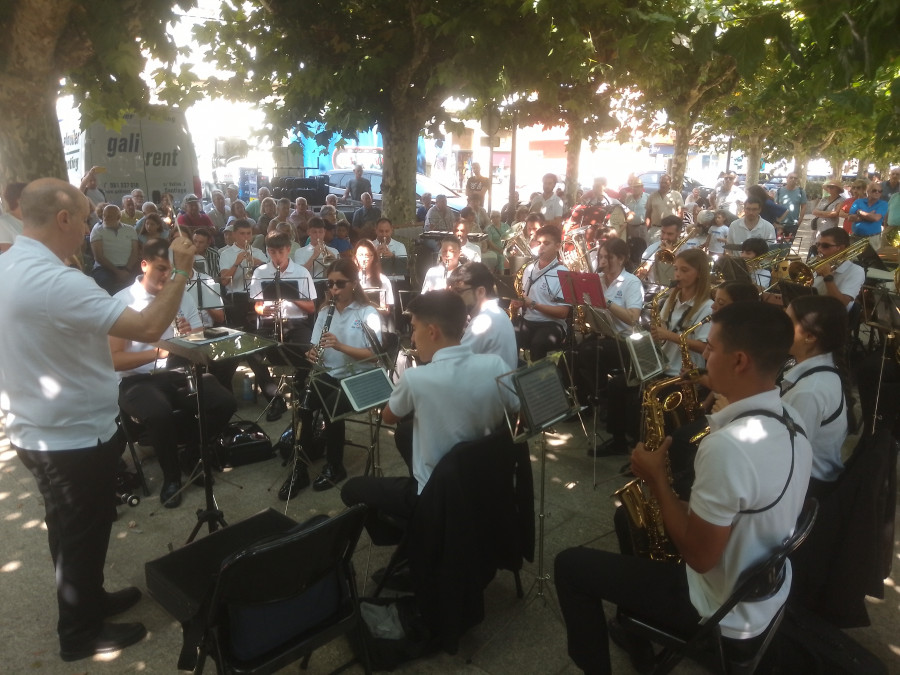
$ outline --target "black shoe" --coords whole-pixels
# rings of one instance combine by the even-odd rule
[[[293,471],[291,476],[288,477],[279,490],[278,497],[281,501],[286,501],[295,497],[301,489],[307,488],[310,484],[310,478],[306,464],[298,463]]]
[[[181,486],[180,480],[165,481],[160,492],[160,502],[167,508],[175,508],[181,505],[182,497],[180,492]]]
[[[391,575],[383,582],[383,588],[394,591],[407,593],[413,591],[413,584],[411,572],[408,566],[398,565]],[[380,584],[386,572],[386,568],[381,568],[372,574],[372,579],[376,584]]]
[[[279,396],[275,396],[271,401],[266,417],[266,421],[273,422],[279,420],[286,411],[287,409],[286,403],[283,397]]]
[[[83,659],[99,654],[117,651],[134,644],[143,639],[147,632],[143,624],[139,623],[104,623],[99,633],[94,639],[81,644],[71,649],[61,648],[60,655],[61,659],[68,662]]]
[[[615,644],[628,653],[633,667],[640,674],[651,673],[655,666],[655,655],[651,643],[645,639],[628,633],[618,622],[616,618],[608,620],[608,630],[610,638]]]
[[[587,454],[590,457],[604,457],[616,455],[627,455],[630,449],[625,438],[614,437],[604,442],[596,447],[596,450],[588,447]]]
[[[326,462],[321,472],[313,484],[313,491],[324,491],[330,489],[347,477],[346,471],[342,465],[335,467]]]
[[[122,613],[126,611],[138,603],[142,596],[141,591],[135,587],[128,587],[112,593],[106,593],[105,600],[105,604],[103,613],[104,617],[110,617]]]

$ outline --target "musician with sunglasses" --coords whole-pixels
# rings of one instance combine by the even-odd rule
[[[849,311],[865,280],[865,271],[851,260],[846,260],[837,266],[821,265],[815,270],[816,276],[813,282],[813,287],[819,295],[829,295],[839,300]],[[840,227],[833,227],[821,232],[817,243],[818,257],[827,258],[834,256],[847,248],[850,243],[850,236]]]
[[[327,395],[324,401],[321,396],[327,391],[337,393],[340,389],[339,380],[349,375],[354,368],[363,369],[374,367],[374,363],[365,365],[358,362],[374,358],[363,324],[380,336],[381,322],[377,310],[369,303],[359,282],[358,268],[351,259],[341,258],[331,263],[326,270],[326,301],[320,306],[312,336],[312,346],[307,355],[310,362],[324,368],[327,373],[311,375],[323,379],[318,389],[314,388],[308,400],[310,409],[301,409],[300,447],[308,453],[312,450],[314,437],[313,412],[315,408],[335,409],[335,399]],[[332,421],[325,413],[323,434],[326,442],[325,464],[312,486],[315,491],[329,490],[347,477],[343,463],[343,449],[345,438],[345,424],[344,420]],[[279,491],[279,498],[285,500],[296,495],[299,490],[309,484],[308,468],[302,457]],[[336,404],[341,412],[349,411],[349,403],[341,393],[341,401]]]

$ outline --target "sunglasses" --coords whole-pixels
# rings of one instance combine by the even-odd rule
[[[330,279],[325,282],[326,287],[330,289],[331,288],[337,287],[338,289],[342,289],[346,287],[350,282],[349,280],[330,280]]]

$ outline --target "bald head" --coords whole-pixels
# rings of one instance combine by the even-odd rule
[[[88,200],[77,188],[66,182],[53,178],[42,178],[29,183],[23,191],[20,200],[20,205],[22,210],[23,222],[30,227],[44,228],[56,224],[58,212],[65,211],[70,214],[83,213],[86,217],[90,209]]]

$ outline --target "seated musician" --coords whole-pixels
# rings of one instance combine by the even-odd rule
[[[596,251],[598,269],[608,310],[612,317],[618,335],[624,337],[633,332],[633,327],[639,320],[644,299],[643,286],[637,277],[625,271],[624,266],[629,253],[628,245],[621,238],[604,239]],[[577,347],[575,379],[580,401],[587,402],[593,392],[606,394],[607,374],[623,366],[619,354],[628,359],[627,349],[617,344],[615,339],[592,334]]]
[[[672,250],[677,243],[681,235],[683,223],[678,216],[667,216],[661,220],[659,240],[648,245],[641,256],[642,263],[635,272],[635,276],[642,280],[646,279],[651,284],[661,284],[657,274],[655,259],[657,252],[663,249]]]
[[[326,273],[326,295],[320,308],[312,335],[312,346],[307,355],[309,361],[326,369],[322,376],[323,384],[319,389],[337,392],[340,378],[348,376],[354,368],[367,369],[375,365],[356,363],[374,358],[363,324],[379,335],[381,330],[381,322],[377,311],[368,301],[359,282],[359,273],[354,260],[340,258],[329,264]],[[343,455],[345,436],[345,424],[343,420],[331,421],[325,413],[324,420],[325,428],[323,433],[326,444],[326,462],[312,486],[315,491],[329,490],[347,477],[343,463]],[[314,434],[313,409],[320,407],[334,409],[335,400],[322,400],[318,390],[313,388],[309,401],[311,409],[301,409],[300,446],[308,452],[312,447]],[[300,489],[309,484],[308,467],[304,461],[299,460],[294,463],[294,470],[279,490],[279,498],[283,500],[294,497]],[[341,401],[337,405],[349,409],[349,402]]]
[[[307,224],[309,239],[309,244],[298,249],[293,255],[294,262],[305,267],[316,280],[324,279],[327,265],[339,257],[339,252],[335,249],[326,245],[326,225],[324,220],[316,215],[308,220]]]
[[[114,366],[120,377],[119,404],[123,412],[144,424],[163,473],[160,500],[167,509],[180,506],[181,470],[178,455],[179,430],[188,434],[186,463],[191,464],[199,458],[198,435],[194,415],[196,411],[196,396],[191,394],[185,373],[181,371],[165,370],[168,351],[144,343],[110,337],[109,342]],[[143,311],[175,273],[188,274],[181,271],[174,272],[169,259],[168,242],[155,238],[143,246],[141,269],[143,274],[129,287],[115,295],[137,311]],[[236,410],[236,400],[212,375],[204,374],[202,380],[206,419],[205,432],[209,440],[219,434]],[[182,296],[180,315],[176,320],[179,333],[203,329],[196,303],[190,294]],[[190,422],[186,429],[176,429],[175,412],[184,410]],[[174,329],[170,326],[162,336],[163,340],[173,337]]]
[[[266,253],[251,246],[251,241],[253,236],[252,225],[246,220],[231,221],[233,243],[220,250],[219,257],[220,279],[229,300],[226,304],[226,314],[229,326],[243,330],[247,329],[251,307],[248,293],[248,289],[254,268],[267,262]]]
[[[366,504],[374,509],[368,524],[375,527],[378,511],[400,518],[409,518],[424,487],[441,458],[460,442],[474,440],[489,434],[505,424],[505,408],[514,409],[517,403],[501,394],[495,379],[509,371],[508,365],[496,354],[475,354],[469,346],[461,344],[467,317],[466,307],[459,295],[448,290],[440,290],[415,297],[408,306],[412,317],[413,337],[421,359],[430,363],[427,367],[406,370],[383,411],[383,422],[393,425],[414,411],[412,461],[413,477],[359,477],[348,480],[340,494],[345,505]]]
[[[461,245],[461,257],[465,258],[467,262],[481,262],[482,256],[482,252],[480,246],[468,240],[468,234],[470,230],[470,223],[462,216],[465,214],[471,218],[465,211],[470,207],[465,207],[460,214],[461,218],[454,228],[454,232]],[[475,226],[473,220],[471,226]]]
[[[815,269],[816,277],[813,282],[813,288],[821,295],[828,295],[839,300],[848,311],[852,308],[855,300],[865,280],[865,271],[851,260],[846,260],[837,266],[825,265],[820,265]],[[820,232],[818,243],[818,258],[829,258],[846,249],[850,243],[849,235],[841,227],[833,227]]]
[[[522,322],[516,327],[517,341],[520,348],[530,350],[531,360],[536,361],[545,357],[549,352],[563,349],[566,332],[566,319],[571,308],[563,300],[557,272],[568,269],[559,260],[561,233],[558,227],[548,225],[536,230],[534,243],[538,258],[525,268],[523,276],[523,298],[511,301],[510,309],[524,308]]]
[[[470,262],[456,268],[448,277],[448,288],[463,298],[470,319],[460,342],[477,354],[493,353],[501,357],[511,371],[518,367],[518,351],[514,328],[507,313],[500,307],[491,270],[484,263]]]
[[[461,243],[457,238],[449,236],[441,240],[438,258],[438,264],[430,268],[426,273],[421,292],[425,293],[436,290],[441,290],[447,288],[447,276],[456,269],[460,263]]]
[[[728,252],[733,255],[737,254],[737,247],[749,238],[760,238],[772,243],[776,242],[776,228],[771,223],[760,216],[764,203],[757,197],[750,196],[744,203],[744,212],[743,217],[737,219],[730,223],[727,238],[727,244],[734,246]]]
[[[353,253],[353,257],[356,262],[360,272],[360,283],[364,291],[376,291],[377,298],[370,295],[370,299],[376,304],[386,326],[392,323],[392,319],[394,304],[394,295],[391,280],[382,272],[381,263],[381,258],[378,254],[374,243],[366,239],[357,240]]]
[[[767,253],[769,249],[768,243],[764,240],[756,238],[751,238],[742,242],[740,251],[742,260],[749,261]],[[757,269],[750,272],[751,281],[762,290],[767,289],[771,284],[771,271],[766,269]]]
[[[671,489],[665,463],[670,440],[666,439],[657,452],[650,452],[640,443],[632,454],[631,469],[644,480],[658,502],[666,534],[686,564],[678,564],[580,547],[565,550],[556,557],[554,579],[567,631],[569,654],[579,668],[589,673],[611,673],[608,636],[628,643],[634,665],[645,668],[652,655],[649,644],[625,634],[613,619],[608,629],[602,603],[603,599],[652,623],[690,635],[702,619],[713,614],[732,591],[741,573],[780,545],[793,530],[805,498],[812,460],[810,444],[793,422],[799,415],[782,402],[775,382],[793,341],[793,327],[783,310],[761,303],[745,303],[724,308],[714,316],[705,354],[711,387],[726,396],[732,404],[709,418],[711,433],[701,442],[696,461],[696,479],[689,503],[681,502]],[[756,602],[739,603],[720,623],[729,653],[755,651],[759,637],[788,596],[792,578],[787,564],[785,581],[772,597]]]
[[[248,291],[258,317],[257,330],[283,339],[285,343],[300,344],[309,344],[315,312],[315,301],[317,294],[312,277],[305,267],[298,264],[291,259],[291,241],[286,233],[274,230],[266,235],[266,251],[271,261],[259,267],[253,272]],[[287,409],[284,399],[277,394],[277,385],[266,364],[260,356],[253,354],[246,359],[254,373],[256,386],[269,401],[266,417],[267,421],[277,421]],[[263,283],[273,282],[277,269],[281,280],[296,283],[301,297],[296,300],[281,300],[280,317],[277,300],[263,300]],[[279,333],[278,320],[281,324]]]
[[[849,334],[846,312],[840,302],[828,296],[809,296],[796,297],[787,308],[787,314],[794,324],[794,341],[790,353],[798,363],[785,373],[782,385],[782,400],[794,408],[813,448],[813,463],[809,491],[810,495],[821,499],[828,493],[843,470],[841,449],[848,432],[848,423],[852,422],[853,400],[846,356],[846,346]]]

